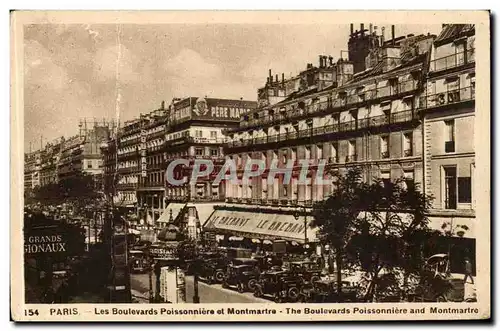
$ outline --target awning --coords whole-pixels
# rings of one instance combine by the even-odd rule
[[[170,215],[172,215],[172,220],[175,221],[181,211],[186,205],[185,203],[170,203],[164,210],[164,211],[160,217],[157,221],[159,223],[166,223],[170,222]]]
[[[217,204],[209,203],[196,203],[194,204],[192,203],[187,205],[187,207],[193,207],[196,209],[197,217],[200,223],[200,226],[204,226],[212,213],[214,212],[214,206]]]
[[[258,213],[249,211],[223,210],[216,210],[210,217],[205,227],[206,230],[229,234],[253,239],[272,240],[276,239],[293,240],[299,243],[304,243],[305,230],[304,217],[302,216],[297,219],[292,214],[272,213]],[[308,241],[313,242],[317,240],[316,236],[317,230],[307,227],[307,235]],[[307,219],[308,224],[313,218],[309,216]]]

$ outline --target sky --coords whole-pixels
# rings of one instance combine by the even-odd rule
[[[162,25],[134,24],[122,25],[110,24],[90,25],[39,24],[24,26],[24,93],[25,151],[40,149],[40,142],[46,143],[62,136],[69,137],[78,133],[78,121],[84,118],[115,119],[118,113],[121,122],[159,108],[163,99],[168,106],[173,97],[202,96],[256,100],[258,87],[264,86],[269,68],[281,78],[282,73],[289,77],[305,69],[307,63],[317,64],[319,55],[332,55],[335,61],[339,58],[342,50],[346,50],[350,25],[313,25],[289,24],[285,25],[215,24],[166,24]],[[424,33],[438,34],[441,29],[441,25],[407,25],[395,27],[397,36]],[[385,27],[386,40],[390,32],[390,26]]]

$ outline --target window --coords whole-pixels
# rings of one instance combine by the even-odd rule
[[[316,148],[316,159],[321,160],[323,157],[323,146],[321,145],[317,145]]]
[[[92,161],[90,160],[88,161],[87,162],[87,167],[88,169],[92,169],[93,167]]]
[[[218,149],[212,149],[210,150],[211,156],[218,156],[219,154],[219,153]]]
[[[457,209],[457,177],[456,166],[450,167],[444,167],[444,203],[445,209]]]
[[[355,161],[356,159],[356,141],[354,140],[352,140],[348,142],[348,154],[347,161],[350,162]]]
[[[412,137],[412,132],[406,132],[408,133],[403,133],[403,156],[407,157],[413,155],[412,150]]]
[[[391,182],[390,173],[389,171],[385,171],[380,173],[380,178],[382,181],[384,187],[388,187],[389,186]]]
[[[212,196],[214,196],[214,197],[218,196],[219,186],[213,185],[212,188]]]
[[[455,124],[454,120],[446,120],[448,121],[444,121],[445,127],[445,151],[446,153],[450,153],[455,152]]]
[[[204,154],[204,149],[202,148],[196,148],[195,151],[195,155],[198,156],[203,156]]]
[[[217,131],[210,131],[210,137],[213,138],[217,138]]]
[[[305,159],[309,160],[311,157],[311,148],[309,146],[305,146],[304,149],[304,159]]]
[[[332,142],[334,143],[331,143],[330,163],[337,163],[337,159],[338,143],[336,142]]]
[[[381,154],[381,158],[389,158],[389,136],[381,136],[380,138],[381,142],[381,146],[380,150]]]
[[[195,133],[195,137],[199,138],[203,137],[203,131],[201,130],[196,130]]]
[[[284,185],[283,188],[283,193],[284,197],[287,197],[288,195],[288,189],[286,185]]]
[[[413,189],[414,189],[414,172],[412,171],[404,171],[404,177],[406,185],[406,189],[410,191]]]
[[[471,203],[472,201],[472,196],[471,191],[472,193],[471,177],[458,177],[458,203]]]

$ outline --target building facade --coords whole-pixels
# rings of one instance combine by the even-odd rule
[[[452,250],[455,258],[453,262],[459,270],[465,258],[475,259],[475,231],[476,227],[474,186],[475,176],[475,151],[474,130],[475,108],[475,32],[474,25],[444,25],[442,31],[433,44],[425,92],[421,99],[421,107],[424,115],[425,159],[425,191],[434,196],[431,224],[435,229],[442,229],[445,224],[446,230],[451,232],[454,240],[442,249]]]
[[[423,150],[422,129],[419,100],[424,88],[425,71],[434,35],[427,35],[396,37],[386,40],[361,26],[361,31],[352,31],[349,41],[349,59],[340,58],[334,62],[332,56],[319,56],[318,67],[308,63],[305,71],[289,81],[297,82],[292,89],[285,90],[285,97],[280,101],[259,107],[256,111],[243,116],[240,126],[228,133],[229,139],[225,153],[236,163],[239,179],[250,160],[258,159],[266,163],[266,171],[248,181],[227,182],[226,190],[227,211],[222,207],[210,219],[218,219],[219,215],[236,209],[238,213],[245,213],[249,221],[239,229],[236,225],[230,228],[234,231],[242,233],[250,239],[284,239],[295,238],[294,242],[303,243],[315,241],[315,231],[304,226],[300,227],[301,235],[296,238],[292,221],[299,210],[305,221],[313,202],[325,199],[332,191],[332,184],[320,183],[320,179],[327,179],[318,174],[321,169],[320,159],[326,169],[343,171],[351,166],[360,166],[363,170],[364,181],[370,182],[375,179],[392,180],[403,177],[410,183],[423,183]],[[262,218],[254,211],[264,209],[268,215],[274,213],[274,221],[265,222],[269,234],[253,233],[244,229]],[[290,181],[284,181],[284,176],[276,176],[272,184],[268,177],[273,175],[272,167],[277,164],[277,168],[293,167]],[[305,162],[310,165],[305,181],[299,182],[301,166]],[[227,225],[214,223],[210,225],[216,231],[226,232]],[[273,80],[269,76],[266,86]],[[264,96],[260,89],[258,97]]]

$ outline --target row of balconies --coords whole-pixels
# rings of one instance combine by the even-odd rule
[[[377,127],[392,124],[409,122],[418,118],[418,116],[411,110],[407,110],[387,115],[383,115],[360,119],[356,119],[348,122],[344,122],[328,125],[291,132],[261,137],[246,139],[235,140],[228,143],[228,148],[255,145],[259,145],[279,142],[324,135],[329,134],[354,131],[362,129]]]
[[[346,95],[337,99],[332,99],[328,101],[312,103],[313,104],[290,110],[279,111],[275,110],[273,114],[259,118],[249,119],[240,123],[240,128],[265,125],[287,121],[305,116],[309,116],[317,113],[338,110],[344,107],[354,107],[358,104],[361,104],[366,102],[407,93],[416,90],[418,87],[418,82],[415,80],[411,80],[400,83],[377,88],[365,91],[359,91],[355,94],[351,95]]]
[[[475,87],[471,86],[460,89],[446,91],[429,95],[421,96],[419,102],[420,108],[422,109],[440,107],[461,102],[463,102],[475,100]]]

